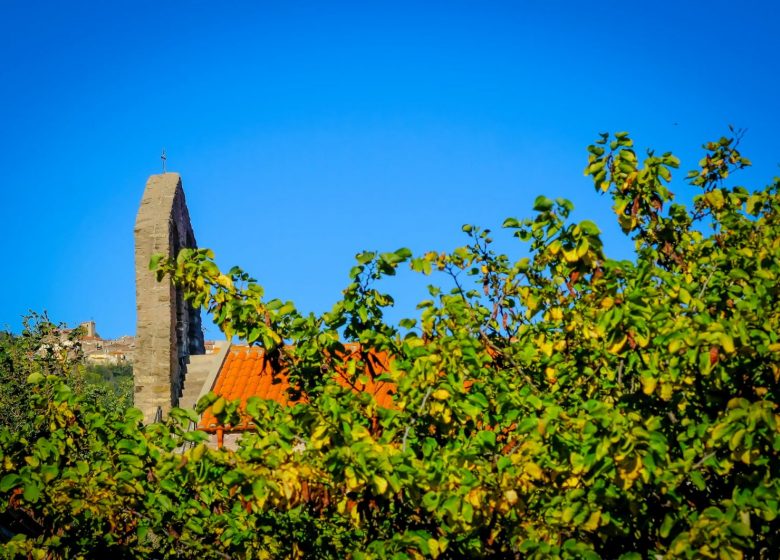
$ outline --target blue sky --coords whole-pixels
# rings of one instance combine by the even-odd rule
[[[355,254],[364,249],[448,250],[464,242],[459,226],[466,222],[497,228],[506,216],[528,217],[536,194],[566,196],[576,203],[575,219],[593,219],[603,227],[608,253],[626,257],[628,245],[617,232],[607,200],[599,197],[583,174],[587,145],[602,131],[630,130],[638,146],[673,151],[684,160],[672,189],[684,198],[691,192],[680,179],[701,158],[701,143],[726,133],[729,123],[748,129],[742,151],[755,162],[737,181],[757,188],[779,174],[780,13],[774,2],[566,2],[554,1],[476,2],[48,2],[4,0],[0,5],[0,145],[2,256],[0,327],[17,329],[26,310],[47,310],[53,319],[71,324],[94,318],[104,338],[135,332],[132,226],[147,176],[160,171],[160,150],[167,148],[169,169],[181,173],[199,245],[214,248],[220,266],[240,265],[256,277],[271,296],[294,300],[304,310],[324,311],[338,298]],[[387,286],[399,294],[399,315],[410,315],[421,290],[404,276]],[[502,249],[521,251],[507,240]]]

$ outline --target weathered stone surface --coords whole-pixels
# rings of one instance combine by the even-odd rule
[[[178,405],[183,408],[193,408],[200,398],[211,390],[226,358],[231,345],[229,341],[225,341],[213,346],[213,353],[200,356],[191,356],[183,389]]]
[[[158,283],[154,272],[149,270],[150,259],[155,253],[173,257],[183,248],[197,247],[189,216],[180,177],[174,173],[151,175],[148,179],[135,224],[135,256],[137,313],[136,356],[134,367],[135,405],[143,411],[146,423],[153,420],[159,407],[165,415],[179,400],[190,354],[204,354],[204,344],[199,310],[194,310],[167,278]]]

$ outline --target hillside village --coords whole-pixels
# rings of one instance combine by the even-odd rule
[[[87,363],[95,365],[108,365],[133,364],[136,350],[136,337],[129,335],[125,335],[112,339],[102,338],[98,332],[95,321],[87,321],[79,324],[79,328],[85,333],[79,340],[84,358]],[[204,344],[206,354],[212,354],[216,345],[216,341],[208,340]],[[65,329],[65,334],[73,329]]]

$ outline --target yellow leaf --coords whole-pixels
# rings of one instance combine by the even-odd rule
[[[218,284],[226,288],[231,288],[233,285],[231,279],[227,276],[223,274],[221,274],[217,277],[216,281]]]
[[[444,400],[448,399],[451,395],[449,391],[445,389],[438,389],[432,393],[433,398],[437,400]]]
[[[330,437],[326,435],[327,427],[326,425],[319,425],[314,431],[311,437],[311,444],[314,449],[320,449],[330,441]]]
[[[725,333],[719,333],[719,337],[720,343],[723,349],[727,354],[731,354],[735,352],[735,347],[733,339],[731,336]]]
[[[590,247],[588,240],[583,238],[576,248],[576,252],[578,257],[583,257],[588,251]]]
[[[360,526],[360,516],[358,510],[358,508],[354,507],[350,509],[350,517],[352,521],[356,526]]]
[[[216,415],[220,414],[224,409],[226,405],[226,401],[224,397],[220,397],[212,406],[212,413]]]
[[[427,542],[432,558],[436,558],[440,555],[441,551],[439,547],[439,541],[433,538],[428,538]]]
[[[526,463],[524,468],[525,472],[535,479],[539,479],[543,478],[543,473],[540,467],[535,463],[531,462]]]
[[[619,353],[627,340],[627,336],[623,334],[623,336],[609,347],[609,352],[615,354]]]
[[[578,504],[573,504],[563,510],[561,518],[562,522],[568,524],[574,516],[578,509]]]
[[[648,345],[649,341],[649,338],[639,333],[634,333],[634,339],[640,347],[640,348],[644,348]]]
[[[588,519],[582,526],[585,530],[589,531],[593,531],[599,527],[600,517],[600,511],[595,511],[590,514]]]
[[[576,488],[578,485],[580,480],[579,477],[572,476],[565,481],[562,486],[565,488]],[[582,466],[580,466],[578,470],[581,471],[583,470]]]
[[[349,499],[345,496],[337,505],[337,509],[338,513],[342,515],[346,512],[349,501]]]
[[[190,460],[195,461],[199,461],[202,457],[206,451],[206,447],[204,443],[201,443],[192,450],[190,454]]]
[[[475,509],[479,509],[482,504],[482,499],[484,493],[477,489],[473,489],[465,496],[465,501],[472,505]]]
[[[705,197],[712,206],[713,208],[718,209],[722,208],[725,202],[724,198],[723,193],[720,189],[715,189],[705,196]]]
[[[347,490],[353,490],[359,486],[360,484],[357,479],[355,475],[355,470],[351,467],[346,467],[344,470],[344,477],[347,483]]]
[[[730,439],[729,444],[729,448],[733,451],[737,449],[741,444],[745,434],[747,430],[743,429],[739,429],[734,433]]]
[[[388,481],[384,478],[377,475],[372,475],[372,481],[376,490],[378,494],[382,495],[386,492],[388,485]]]
[[[729,546],[727,546],[719,549],[719,556],[720,560],[743,560],[743,553],[739,550]]]
[[[657,383],[657,379],[650,377],[646,377],[641,379],[642,387],[643,392],[647,395],[651,395],[654,391],[656,387]]]
[[[352,427],[351,434],[353,439],[357,441],[360,440],[371,439],[371,435],[367,428],[361,425],[356,425]]]

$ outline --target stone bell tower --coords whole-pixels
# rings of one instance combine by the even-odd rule
[[[186,302],[180,290],[174,286],[167,277],[158,283],[154,272],[149,269],[150,258],[155,254],[175,257],[181,249],[197,247],[186,204],[180,176],[174,172],[149,176],[134,227],[135,245],[136,296],[137,308],[136,353],[134,364],[134,405],[143,411],[145,423],[153,422],[161,412],[163,416],[177,404],[181,395],[190,355],[204,353],[204,342],[199,311]]]

